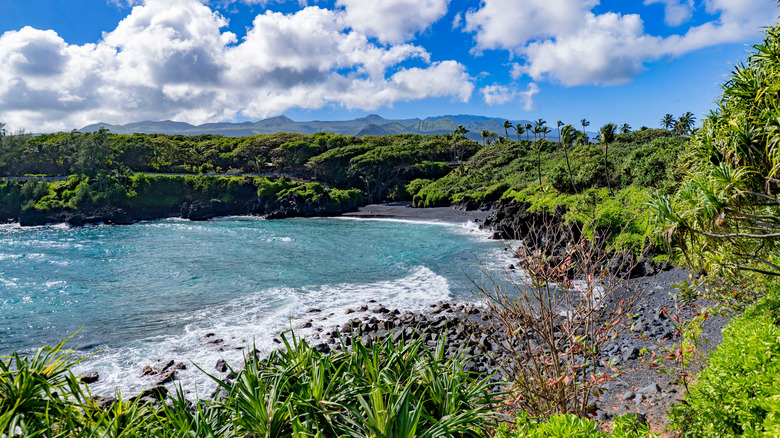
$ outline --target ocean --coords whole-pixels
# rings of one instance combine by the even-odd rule
[[[509,264],[504,242],[491,240],[474,226],[419,222],[333,218],[306,218],[269,221],[253,217],[231,217],[202,222],[174,219],[146,222],[128,226],[95,226],[76,228],[61,226],[22,228],[17,225],[0,225],[0,356],[15,351],[30,352],[44,345],[53,345],[79,331],[68,344],[86,358],[75,369],[76,374],[97,371],[101,380],[89,386],[93,394],[112,395],[117,387],[128,397],[154,385],[154,377],[140,377],[142,367],[171,359],[188,365],[175,382],[191,397],[208,397],[215,386],[199,367],[218,376],[213,366],[220,357],[233,366],[241,365],[245,353],[255,348],[264,354],[279,346],[272,340],[282,330],[293,329],[298,336],[311,336],[353,318],[345,310],[374,301],[391,309],[421,311],[441,300],[474,301],[472,280],[480,281],[485,269],[496,271]],[[295,328],[311,320],[312,328]],[[224,342],[210,345],[215,338]],[[321,312],[308,313],[314,307]]]

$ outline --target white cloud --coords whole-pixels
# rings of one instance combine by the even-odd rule
[[[670,26],[678,26],[689,21],[692,17],[694,9],[694,0],[644,0],[644,5],[660,4],[664,4],[665,19],[665,23]]]
[[[375,37],[386,43],[399,43],[411,40],[414,35],[425,30],[440,19],[446,14],[450,0],[337,0],[336,5],[344,8],[345,18],[346,23],[353,29],[370,37]]]
[[[96,44],[70,45],[53,31],[41,31],[29,27],[0,35],[0,58],[5,61],[0,73],[0,119],[12,129],[23,128],[37,132],[78,128],[94,122],[120,123],[148,119],[171,119],[199,123],[233,118],[239,115],[258,118],[279,114],[291,108],[315,109],[330,105],[369,110],[391,105],[395,102],[436,97],[449,97],[462,101],[469,100],[474,88],[473,81],[462,64],[454,61],[432,62],[426,49],[410,44],[376,45],[364,34],[349,28],[343,13],[311,6],[292,14],[266,12],[256,17],[245,38],[239,41],[234,34],[224,31],[228,20],[197,0],[147,0],[143,6],[135,6],[126,18]],[[407,60],[415,60],[416,68],[403,65]]]
[[[525,91],[521,92],[520,95],[524,104],[524,111],[532,111],[534,102],[533,97],[539,93],[540,89],[537,84],[532,82]]]
[[[533,99],[535,95],[539,93],[540,89],[536,83],[530,82],[526,90],[521,91],[514,87],[497,84],[486,86],[480,89],[484,101],[488,106],[503,105],[514,101],[519,98],[525,111],[532,111],[534,102]]]
[[[480,9],[467,11],[465,18],[465,31],[475,33],[476,47],[477,51],[492,49],[505,49],[521,53],[520,49],[529,41],[567,34],[577,29],[582,22],[584,14],[598,4],[599,0],[522,0],[483,0]]]
[[[684,34],[662,37],[650,35],[645,32],[643,19],[637,14],[622,15],[610,12],[596,15],[592,10],[597,1],[585,0],[524,0],[520,5],[514,0],[483,0],[480,9],[467,13],[465,30],[474,33],[475,50],[504,49],[524,61],[513,64],[511,72],[513,79],[527,74],[534,80],[546,80],[572,86],[589,84],[612,85],[624,83],[636,77],[643,69],[645,63],[669,56],[680,56],[695,50],[720,44],[741,42],[758,35],[762,27],[772,23],[777,14],[776,2],[772,0],[704,0],[705,11],[714,17],[711,21],[688,29]],[[645,0],[646,4],[662,2],[666,5],[666,22],[681,23],[688,19],[693,6],[691,0]]]

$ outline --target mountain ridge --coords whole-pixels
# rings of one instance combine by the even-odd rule
[[[233,137],[273,134],[279,132],[293,132],[311,135],[318,132],[327,132],[344,135],[362,136],[367,135],[421,134],[423,135],[452,133],[459,125],[464,125],[469,131],[466,136],[472,140],[481,141],[481,132],[485,130],[494,132],[500,136],[504,135],[503,122],[508,119],[475,115],[450,115],[405,119],[386,119],[376,114],[369,115],[351,120],[333,121],[296,121],[282,115],[251,122],[220,122],[197,125],[169,120],[159,121],[142,121],[119,125],[104,123],[97,123],[82,127],[81,132],[94,132],[104,127],[113,133],[122,134],[142,133],[147,134],[194,135],[212,134]],[[532,123],[527,120],[509,120],[513,123]],[[512,129],[509,137],[514,137]]]

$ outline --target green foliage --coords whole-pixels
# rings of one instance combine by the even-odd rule
[[[659,216],[664,219],[663,229],[669,242],[685,253],[693,267],[724,277],[742,277],[747,272],[776,276],[780,275],[779,232],[780,224],[780,150],[780,69],[780,24],[765,30],[765,38],[762,44],[755,45],[746,63],[738,65],[724,86],[718,109],[707,117],[702,127],[693,137],[684,157],[687,174],[684,183],[674,196],[660,199],[654,204]]]
[[[283,337],[285,346],[262,360],[250,359],[231,384],[212,376],[226,395],[213,401],[202,400],[192,406],[181,392],[157,409],[138,400],[123,400],[120,394],[110,408],[104,411],[94,405],[86,386],[68,371],[73,364],[72,353],[61,351],[62,343],[53,349],[43,348],[31,360],[14,353],[7,361],[0,361],[0,435],[15,436],[20,428],[23,436],[204,437],[221,438],[251,436],[285,437],[364,436],[407,437],[481,437],[497,425],[493,404],[498,401],[488,390],[489,381],[463,370],[466,358],[444,359],[444,341],[433,351],[428,351],[421,341],[396,342],[389,337],[368,347],[357,341],[350,352],[321,353],[301,339]]]
[[[630,414],[616,417],[612,425],[612,433],[606,433],[601,431],[593,420],[578,417],[572,414],[554,415],[543,422],[530,419],[524,415],[518,417],[513,427],[502,424],[494,437],[498,438],[570,438],[635,438],[652,437],[646,424],[641,424]]]
[[[710,355],[708,367],[698,374],[696,381],[691,387],[684,404],[675,406],[670,415],[671,427],[679,432],[681,436],[699,437],[712,436],[728,437],[757,436],[775,436],[780,432],[780,343],[780,286],[775,282],[771,293],[742,315],[729,323],[723,331],[723,343]]]

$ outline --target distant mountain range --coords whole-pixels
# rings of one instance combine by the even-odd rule
[[[231,137],[236,137],[269,134],[280,132],[294,132],[306,134],[325,132],[356,136],[374,135],[376,136],[402,134],[441,134],[452,133],[459,125],[463,125],[470,131],[466,137],[481,142],[481,131],[486,130],[504,136],[503,119],[469,115],[450,115],[436,117],[392,120],[373,114],[365,117],[344,121],[309,121],[297,122],[285,116],[274,117],[255,122],[231,123],[210,123],[197,126],[182,122],[166,121],[155,122],[148,121],[119,125],[113,125],[105,123],[97,123],[82,128],[80,132],[93,132],[103,127],[109,129],[111,133],[123,134],[144,133],[149,134],[192,135],[213,134]],[[553,131],[547,138],[552,139],[557,138],[557,132],[554,126],[550,126]],[[509,120],[514,124],[519,123],[526,124],[532,122],[525,120]],[[510,138],[517,138],[513,128],[509,133]]]

